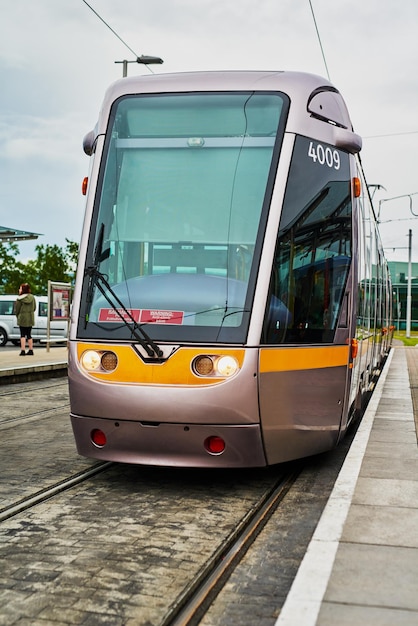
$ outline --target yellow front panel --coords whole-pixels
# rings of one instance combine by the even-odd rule
[[[212,376],[204,377],[195,375],[191,368],[191,363],[194,357],[204,354],[211,355],[227,355],[234,356],[241,369],[244,359],[245,350],[241,349],[223,349],[219,350],[181,347],[165,363],[145,363],[130,345],[112,345],[96,343],[77,343],[77,353],[79,364],[82,353],[87,350],[106,351],[111,351],[118,355],[118,366],[113,372],[93,371],[87,371],[80,367],[86,375],[103,382],[116,383],[126,383],[152,385],[180,385],[191,386],[220,384],[225,378]]]

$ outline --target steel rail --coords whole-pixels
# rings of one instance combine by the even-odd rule
[[[186,626],[192,624],[197,624],[213,602],[236,566],[243,557],[279,504],[291,487],[300,473],[300,469],[284,475],[260,500],[244,517],[233,533],[227,538],[205,565],[195,580],[187,586],[165,616],[160,626]]]
[[[53,416],[60,410],[69,409],[70,406],[69,403],[65,403],[65,404],[46,409],[40,410],[36,412],[31,414],[14,417],[6,417],[0,416],[0,430],[6,429],[15,426],[17,422],[20,424],[22,423],[40,420]]]
[[[19,501],[0,510],[0,522],[8,519],[68,489],[107,469],[115,464],[112,462],[103,462],[87,470],[84,470],[74,475],[40,491]]]
[[[65,382],[59,379],[51,379],[51,381],[44,385],[39,385],[39,380],[37,383],[7,383],[3,385],[1,383],[1,377],[0,379],[0,398],[5,397],[17,395],[18,396],[23,394],[22,386],[25,386],[25,394],[29,389],[32,394],[37,393],[42,394],[45,390],[52,389],[59,387],[65,387],[68,391],[68,383],[66,380]]]

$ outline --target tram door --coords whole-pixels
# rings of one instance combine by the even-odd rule
[[[295,450],[290,451],[290,457],[297,449],[316,450],[329,449],[337,442],[346,398],[351,318],[352,211],[350,163],[348,154],[329,145],[316,142],[304,137],[296,137],[279,227],[262,343],[275,349],[262,348],[260,355],[260,409],[265,441],[274,440],[271,450],[280,445],[280,430],[290,430],[289,440],[294,439]]]

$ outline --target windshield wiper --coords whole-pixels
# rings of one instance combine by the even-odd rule
[[[100,229],[96,247],[94,253],[93,264],[85,269],[85,276],[89,276],[89,282],[87,294],[85,324],[87,324],[93,297],[94,287],[96,286],[108,303],[116,313],[121,320],[129,329],[135,338],[145,350],[149,357],[162,358],[163,352],[159,346],[154,342],[137,322],[109,284],[106,277],[98,268],[101,262],[110,256],[110,247],[102,252],[104,229],[104,224],[102,223]]]
[[[130,312],[116,294],[109,284],[105,276],[96,268],[93,266],[85,269],[85,274],[90,276],[90,280],[99,290],[103,296],[121,320],[129,329],[137,341],[143,346],[149,357],[155,357],[162,358],[163,352],[159,346],[154,342],[132,316]],[[116,302],[118,306],[115,306],[115,300]]]
[[[93,275],[98,269],[101,262],[110,256],[110,248],[106,249],[104,252],[102,251],[104,234],[104,223],[102,223],[100,227],[99,234],[93,256],[93,264],[86,269],[84,275],[89,275],[90,278],[87,290],[86,301],[86,308],[85,313],[84,328],[86,328],[88,322],[93,298],[94,288],[96,284],[96,280]]]

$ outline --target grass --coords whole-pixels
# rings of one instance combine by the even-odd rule
[[[416,333],[411,333],[411,337],[409,338],[406,337],[406,332],[404,331],[396,331],[394,334],[394,339],[396,339],[402,341],[405,346],[416,346],[418,343],[418,334]]]

